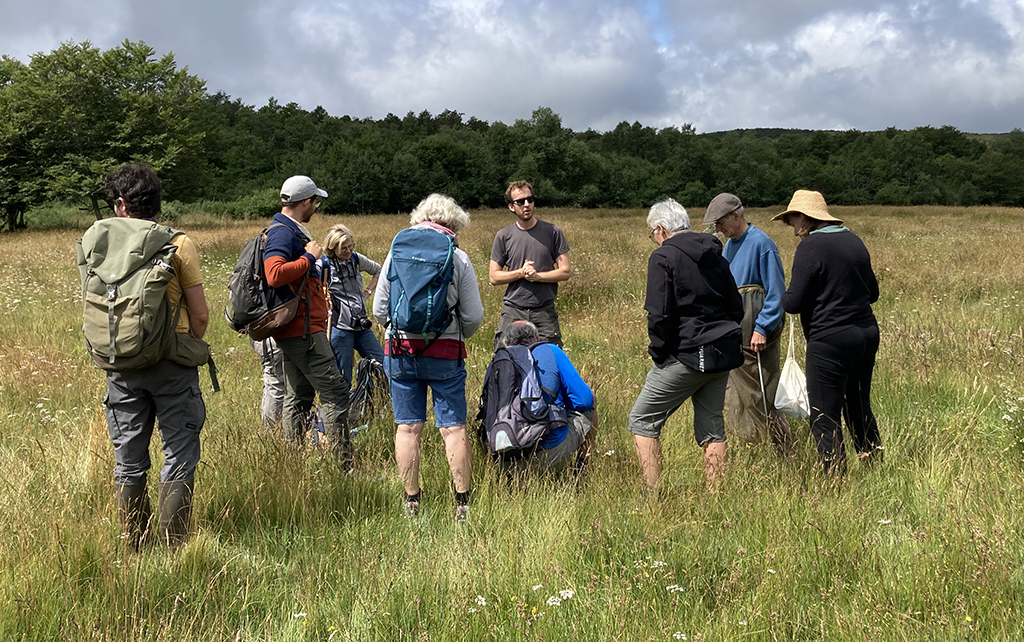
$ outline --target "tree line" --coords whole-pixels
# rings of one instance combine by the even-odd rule
[[[162,177],[166,199],[237,217],[264,216],[276,209],[276,192],[285,176],[307,173],[330,191],[326,211],[349,214],[406,212],[429,192],[447,193],[466,207],[502,207],[505,184],[512,179],[530,180],[544,205],[587,207],[643,207],[669,195],[689,206],[703,206],[721,190],[735,193],[751,206],[779,205],[798,187],[822,191],[830,203],[848,205],[1024,205],[1024,130],[988,136],[964,133],[951,126],[877,131],[744,130],[698,134],[690,124],[659,129],[624,121],[608,132],[571,130],[551,108],[540,107],[527,119],[491,123],[451,110],[364,119],[330,115],[322,106],[310,111],[270,98],[264,107],[250,106],[221,92],[209,92],[203,80],[178,67],[172,53],[159,57],[146,43],[127,41],[105,52],[90,44],[69,42],[48,53],[35,54],[27,64],[6,56],[0,58],[0,226],[9,230],[24,227],[31,207],[54,199],[78,202],[99,217],[110,207],[102,190],[103,176],[124,162],[140,160],[150,163]]]

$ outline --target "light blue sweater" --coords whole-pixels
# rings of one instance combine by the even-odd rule
[[[755,322],[755,331],[766,336],[781,323],[784,313],[781,306],[781,297],[786,288],[783,268],[776,244],[762,231],[748,223],[748,230],[737,240],[728,240],[724,247],[724,256],[729,262],[731,272],[738,287],[746,285],[758,285],[763,287],[766,293],[763,307]]]

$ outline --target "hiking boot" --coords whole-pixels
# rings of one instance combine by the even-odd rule
[[[134,484],[124,484],[118,485],[116,491],[122,535],[133,550],[139,550],[147,538],[152,517],[152,513],[146,482]]]
[[[407,518],[412,519],[418,516],[420,502],[416,500],[409,500],[404,503],[404,511]]]
[[[468,505],[458,505],[456,511],[455,518],[456,516],[456,522],[460,524],[465,524],[468,519],[468,514],[469,512]]]
[[[184,543],[189,535],[193,500],[194,482],[193,477],[188,479],[163,482],[159,483],[159,517],[158,534],[162,542],[168,546],[174,547]]]

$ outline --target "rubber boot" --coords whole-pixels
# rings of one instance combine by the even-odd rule
[[[345,473],[350,474],[354,472],[354,454],[349,423],[346,412],[337,419],[332,445],[334,449],[334,453],[340,462]]]
[[[189,533],[193,500],[194,478],[163,482],[159,483],[159,520],[158,533],[162,542],[168,546],[174,547],[183,543],[188,539]]]
[[[132,484],[118,484],[116,490],[122,535],[131,549],[139,550],[146,540],[150,527],[152,514],[146,482]]]

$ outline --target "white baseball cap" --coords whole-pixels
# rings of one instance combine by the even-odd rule
[[[297,175],[287,179],[282,186],[280,195],[282,203],[295,203],[309,198],[313,196],[318,196],[324,198],[328,197],[328,192],[318,188],[312,180],[307,176]]]

